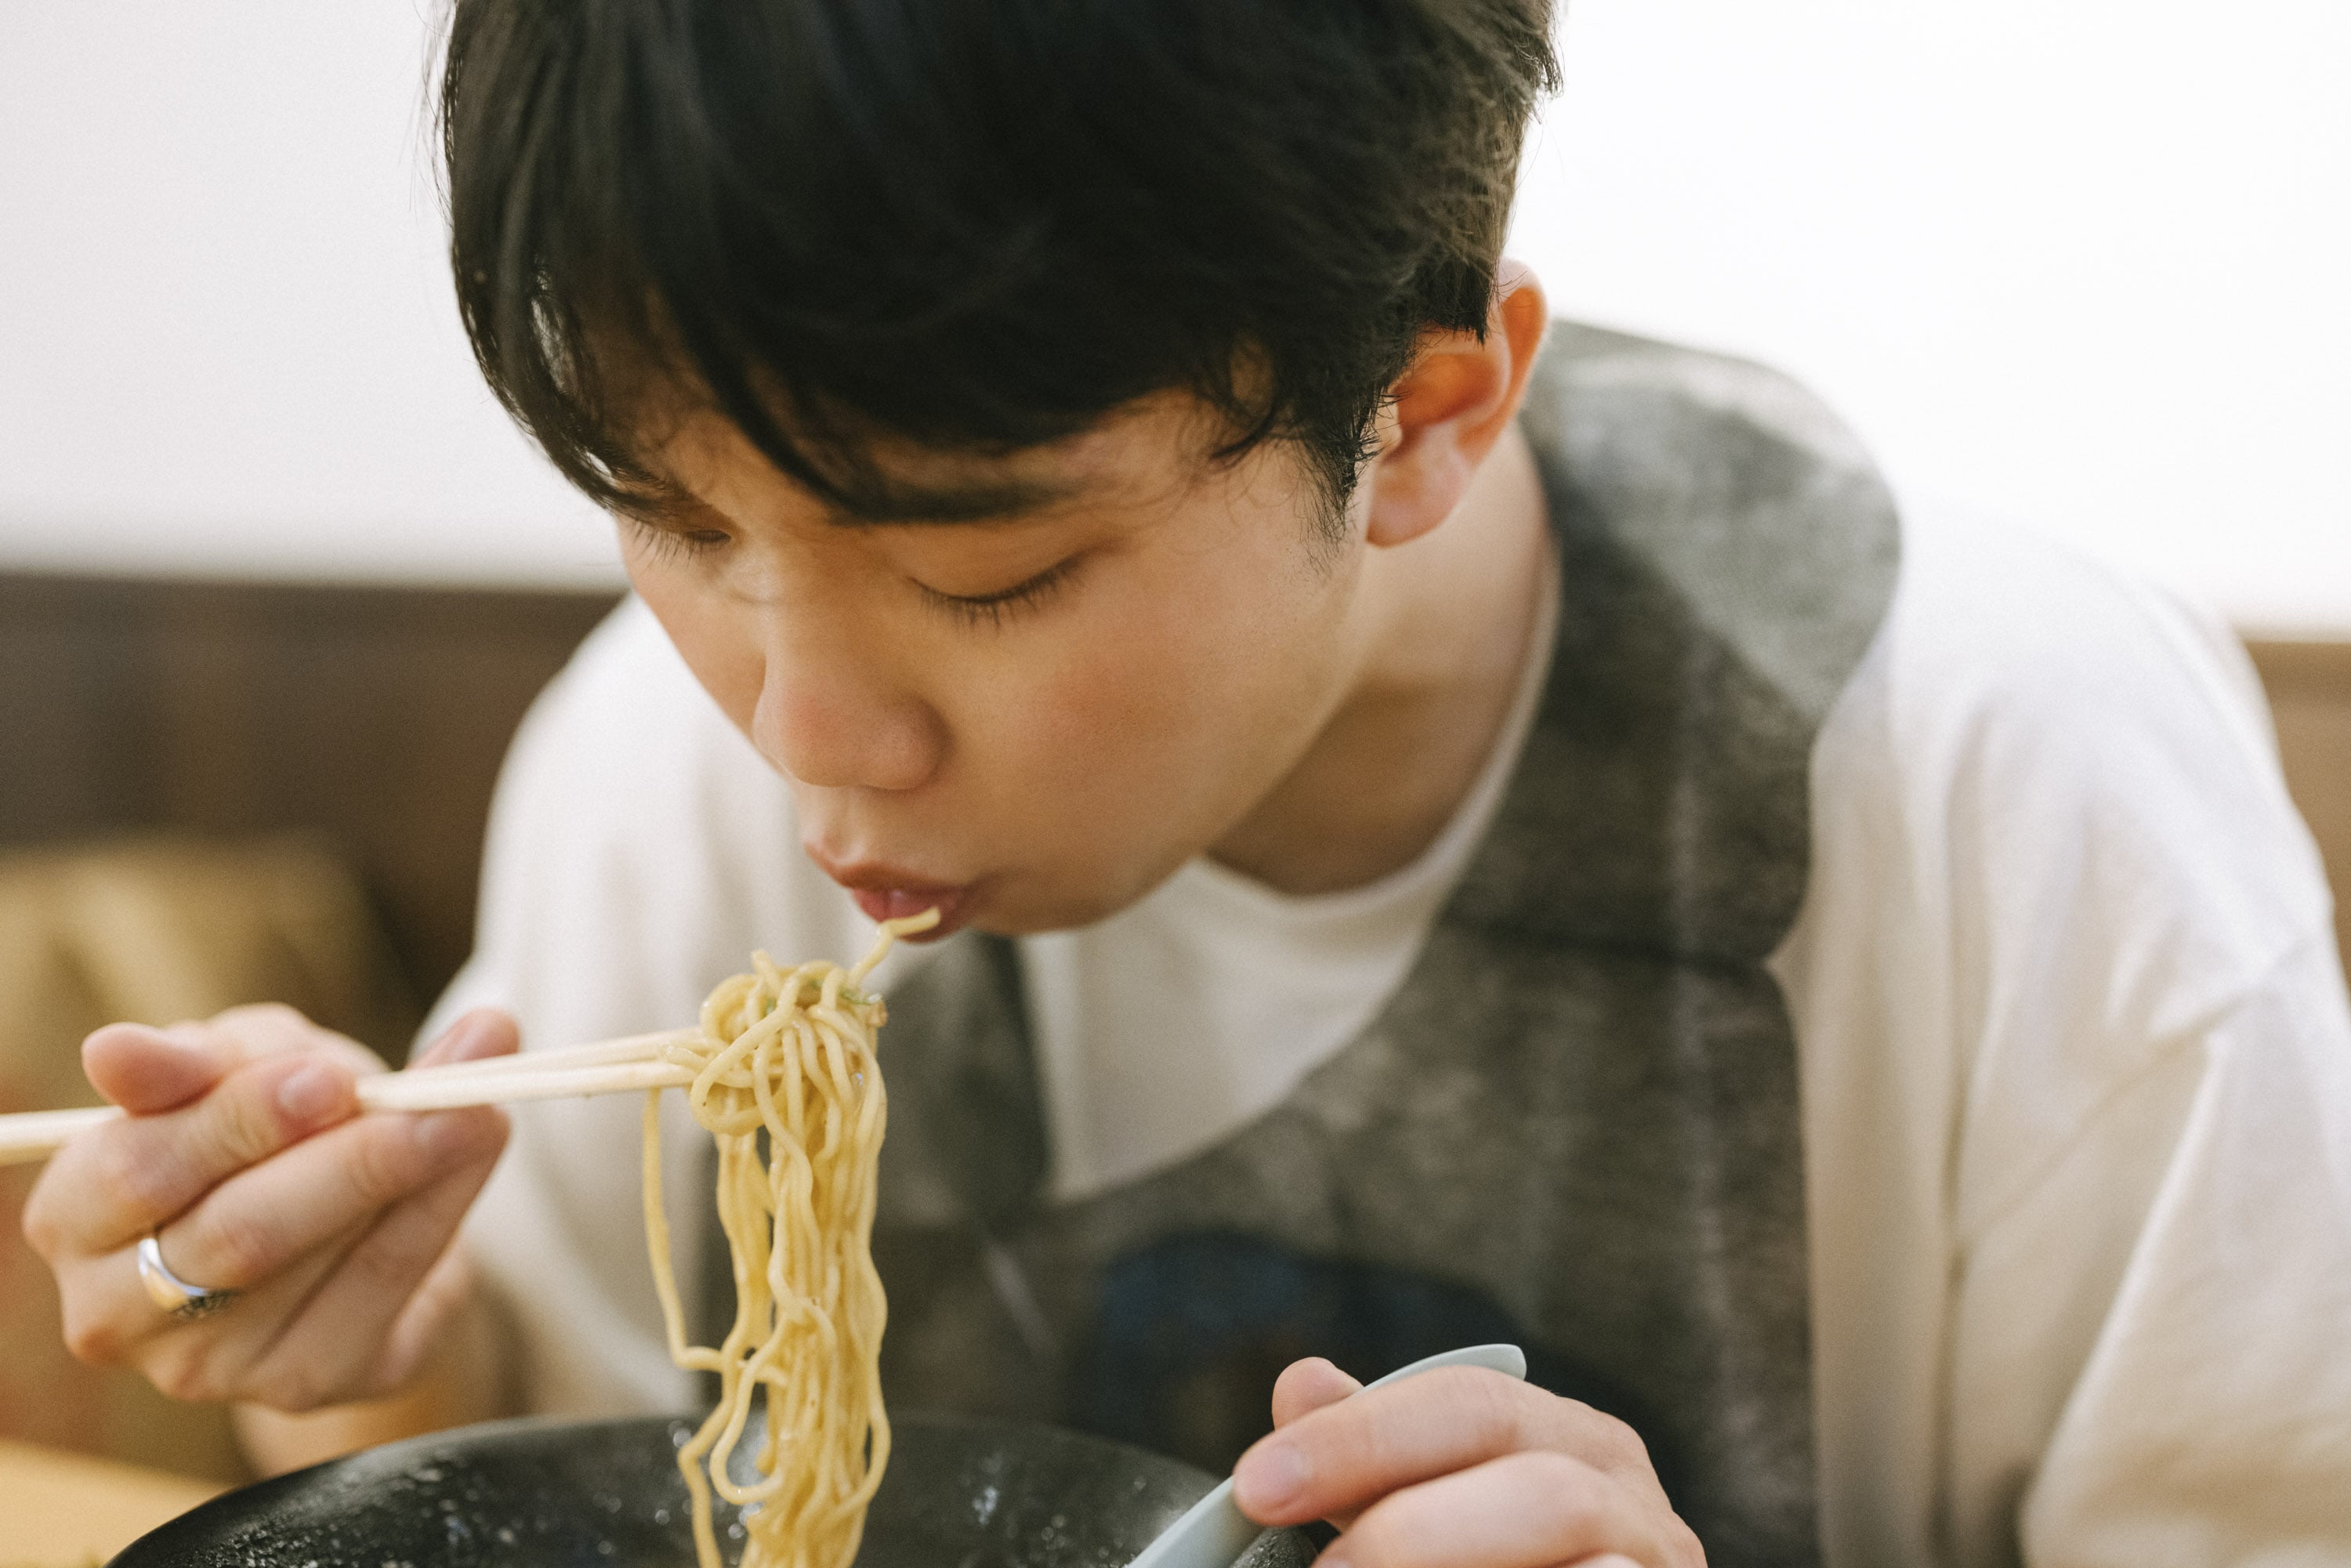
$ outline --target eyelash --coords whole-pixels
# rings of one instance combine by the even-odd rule
[[[915,584],[925,601],[969,626],[998,629],[1009,619],[1032,612],[1069,581],[1078,564],[1074,556],[1008,589],[984,596],[949,595],[919,583]],[[660,527],[630,516],[627,519],[657,561],[701,557],[723,548],[730,539],[719,530],[682,531]]]
[[[703,556],[723,548],[729,540],[728,536],[717,529],[683,531],[661,527],[634,517],[622,514],[648,552],[659,562]]]
[[[1073,557],[1000,592],[980,596],[950,595],[917,583],[925,601],[968,626],[999,628],[1010,618],[1033,612],[1071,580],[1078,560]]]

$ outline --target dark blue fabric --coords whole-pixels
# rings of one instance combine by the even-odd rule
[[[1530,1382],[1606,1411],[1649,1433],[1663,1430],[1623,1385],[1540,1344],[1491,1298],[1465,1285],[1366,1262],[1312,1257],[1266,1239],[1239,1233],[1212,1232],[1166,1238],[1116,1260],[1103,1272],[1090,1340],[1079,1348],[1069,1415],[1080,1427],[1223,1469],[1272,1425],[1266,1394],[1282,1369],[1300,1358],[1321,1354],[1364,1383],[1438,1352],[1477,1343],[1514,1343],[1528,1351]],[[1652,1450],[1669,1495],[1677,1488],[1675,1457]]]

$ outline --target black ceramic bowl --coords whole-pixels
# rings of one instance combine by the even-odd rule
[[[387,1446],[226,1494],[143,1537],[113,1560],[114,1568],[691,1568],[695,1561],[685,1491],[673,1453],[692,1429],[684,1421],[651,1418],[595,1422],[531,1419],[489,1424]],[[1123,1445],[1058,1429],[908,1416],[895,1423],[893,1458],[870,1511],[859,1568],[1119,1568],[1213,1484],[1211,1477],[1180,1462]],[[1245,1561],[1252,1568],[1303,1568],[1313,1553],[1302,1535],[1280,1531],[1263,1538]],[[720,1511],[721,1543],[731,1563],[739,1544],[731,1511]]]

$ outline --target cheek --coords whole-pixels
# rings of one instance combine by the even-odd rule
[[[1338,622],[1343,583],[1286,562],[1226,558],[1174,560],[1162,571],[1141,571],[1088,608],[1085,632],[1071,634],[1017,697],[1004,693],[987,725],[999,746],[1024,754],[1014,767],[1040,793],[1084,807],[1076,829],[1142,821],[1155,830],[1192,835],[1219,831],[1233,813],[1270,788],[1298,755],[1327,710],[1338,672]]]
[[[662,562],[628,562],[632,586],[660,623],[692,674],[734,725],[747,733],[759,699],[764,665],[756,637],[740,622],[737,605],[682,571],[665,570]]]

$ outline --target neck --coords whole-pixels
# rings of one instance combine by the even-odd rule
[[[1503,730],[1538,616],[1548,543],[1547,509],[1532,454],[1514,425],[1484,463],[1459,507],[1444,523],[1409,544],[1374,549],[1364,563],[1355,618],[1359,657],[1343,699],[1300,763],[1209,852],[1229,867],[1287,894],[1308,894],[1357,887],[1407,864],[1437,838],[1468,795]]]

